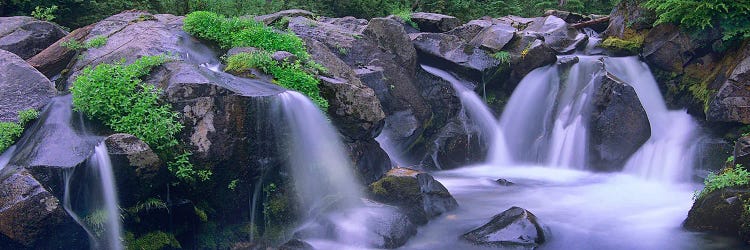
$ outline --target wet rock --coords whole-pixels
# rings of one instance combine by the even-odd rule
[[[516,184],[512,182],[505,179],[499,178],[501,179],[497,179],[495,182],[502,186],[511,186]]]
[[[714,191],[698,198],[693,204],[683,225],[686,229],[694,231],[706,231],[735,236],[746,242],[750,242],[750,233],[744,228],[743,223],[747,223],[743,215],[746,211],[745,205],[750,197],[750,190],[743,188],[729,188]]]
[[[452,68],[457,72],[477,82],[482,82],[483,76],[493,73],[498,66],[499,62],[485,51],[468,44],[458,37],[452,35],[437,33],[420,33],[413,36],[412,42],[417,50],[428,58],[434,58],[438,60],[448,68]]]
[[[467,23],[453,29],[445,33],[447,34],[457,36],[468,42],[475,38],[480,32],[486,28],[491,26],[494,23],[490,20],[472,20]]]
[[[270,25],[277,21],[281,20],[283,18],[301,17],[312,18],[314,17],[314,13],[305,10],[297,9],[288,9],[290,10],[285,10],[270,14],[258,16],[254,17],[254,20],[261,22],[267,25]]]
[[[368,184],[378,180],[380,178],[392,167],[389,155],[382,149],[380,144],[373,139],[368,139],[366,140],[359,140],[352,142],[345,142],[349,155],[355,165],[357,170],[356,172],[363,183]]]
[[[515,33],[517,30],[513,27],[507,24],[499,23],[485,28],[474,37],[469,43],[474,46],[477,46],[483,49],[488,50],[492,52],[497,52],[502,50],[514,37]]]
[[[166,178],[156,178],[164,170],[160,168],[163,163],[147,144],[131,134],[114,134],[107,137],[105,141],[112,162],[115,179],[117,183],[118,197],[122,205],[136,204],[135,202],[149,198],[153,193],[157,187],[162,187],[168,183],[162,181]]]
[[[645,0],[624,0],[617,4],[610,14],[610,20],[608,26],[604,32],[604,35],[609,36],[614,36],[622,39],[627,27],[637,30],[641,30],[651,28],[656,18],[653,12],[641,7],[641,5]]]
[[[563,20],[567,23],[572,23],[570,24],[578,23],[591,20],[591,18],[582,14],[573,12],[558,10],[546,10],[543,16],[555,16]]]
[[[10,174],[0,182],[0,235],[0,246],[20,246],[30,249],[88,249],[88,240],[86,232],[64,211],[62,202],[48,191],[24,169],[17,172]]]
[[[688,34],[681,31],[679,27],[669,24],[666,24],[655,27],[649,32],[644,41],[643,50],[643,57],[649,64],[657,67],[663,70],[674,72],[681,72],[683,68],[693,56],[693,52],[696,48]]]
[[[750,90],[747,89],[750,84],[750,46],[743,46],[746,47],[739,58],[743,58],[734,68],[723,83],[715,97],[710,102],[706,116],[707,120],[712,121],[719,121],[740,122],[746,124],[750,124]]]
[[[388,171],[384,177],[370,185],[369,189],[375,200],[383,203],[400,207],[408,216],[413,223],[421,225],[425,224],[428,220],[458,207],[458,204],[445,187],[431,176],[429,174],[406,168],[395,168]]]
[[[0,107],[0,122],[16,122],[20,111],[31,109],[39,110],[47,104],[56,93],[54,86],[46,77],[18,56],[7,51],[0,50],[0,90],[0,100],[3,104]]]
[[[510,69],[507,78],[503,79],[503,84],[506,89],[512,90],[528,73],[537,68],[557,62],[556,52],[548,46],[541,40],[537,39],[536,36],[524,36],[509,43],[507,51],[511,54],[510,65],[506,69]]]
[[[733,155],[734,159],[734,164],[740,164],[744,166],[750,166],[750,136],[743,136],[745,137],[738,138],[735,144],[734,149]]]
[[[558,53],[563,54],[568,54],[585,45],[588,40],[587,36],[571,26],[563,20],[555,16],[546,16],[548,17],[536,18],[523,29],[519,35],[524,36],[533,35],[543,40],[545,44]]]
[[[0,17],[0,23],[3,23],[0,27],[0,50],[5,50],[15,54],[24,59],[30,58],[43,50],[68,34],[54,23],[38,20],[30,17],[20,16],[14,17]]]
[[[278,249],[281,250],[310,250],[315,249],[313,246],[306,242],[302,240],[296,239],[292,239],[281,245]]]
[[[84,39],[89,33],[93,27],[93,25],[89,25],[75,30],[32,57],[26,60],[28,63],[49,78],[52,78],[60,73],[69,65],[71,61],[78,52],[70,49],[61,45],[62,43],[73,40],[79,41],[83,41]]]
[[[289,52],[283,51],[277,51],[273,53],[271,57],[272,59],[278,62],[283,62],[292,63],[296,61],[297,59],[297,57],[293,54]]]
[[[546,235],[536,216],[530,212],[522,208],[516,207],[511,208],[493,217],[488,223],[461,236],[464,239],[474,244],[501,248],[528,249],[534,249],[542,244],[546,241]]]
[[[411,20],[416,23],[420,31],[425,32],[440,33],[449,31],[461,25],[461,21],[456,17],[440,14],[434,13],[416,12],[411,14]]]
[[[601,79],[601,84],[594,96],[594,110],[591,115],[590,126],[591,145],[593,145],[593,153],[590,157],[593,168],[604,171],[620,171],[629,157],[639,149],[651,136],[651,129],[647,114],[642,106],[634,89],[629,85],[607,72]]]

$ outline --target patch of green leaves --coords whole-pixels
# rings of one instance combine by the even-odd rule
[[[418,25],[411,19],[412,12],[410,8],[399,8],[394,10],[391,14],[397,17],[398,17],[406,23],[416,29],[418,29]]]
[[[728,168],[719,174],[710,173],[706,178],[704,182],[706,186],[701,190],[695,194],[695,198],[700,198],[707,194],[711,193],[711,192],[725,188],[743,186],[750,184],[750,173],[743,167],[739,163],[732,168]]]
[[[82,50],[92,48],[98,48],[103,46],[106,45],[108,38],[105,36],[100,35],[92,38],[83,43],[80,42],[74,39],[71,39],[67,41],[61,43],[60,46],[65,47],[72,50]]]
[[[29,109],[18,112],[18,122],[0,122],[0,153],[5,151],[9,147],[14,144],[17,139],[22,135],[25,126],[30,122],[38,118],[39,112],[34,109]]]
[[[505,51],[499,51],[495,53],[494,52],[493,57],[496,59],[502,64],[510,64],[511,56],[509,52]]]
[[[127,249],[142,250],[149,250],[172,249],[181,249],[182,247],[173,234],[169,234],[161,231],[153,231],[155,232],[150,232],[137,238],[130,232],[126,233],[125,237],[125,241]]]
[[[128,65],[124,65],[124,60],[114,64],[100,64],[94,68],[88,67],[84,69],[74,82],[71,90],[75,110],[82,112],[88,116],[102,121],[116,132],[132,134],[150,145],[162,159],[167,159],[169,169],[178,179],[187,183],[193,183],[196,179],[205,180],[211,175],[207,170],[195,171],[188,159],[190,153],[177,155],[176,150],[179,145],[176,137],[183,127],[178,121],[179,113],[172,111],[170,106],[159,101],[161,90],[149,84],[143,82],[139,79],[149,73],[152,68],[162,64],[170,60],[164,55],[145,56]]]
[[[34,10],[31,12],[31,16],[37,19],[50,22],[56,18],[55,13],[58,9],[58,5],[53,5],[49,7],[36,6]]]
[[[668,23],[674,23],[679,24],[690,30],[697,31],[718,27],[722,29],[723,36],[723,40],[743,39],[750,38],[750,9],[750,1],[726,0],[649,0],[642,4],[645,8],[650,9],[656,12],[657,18],[655,24]]]

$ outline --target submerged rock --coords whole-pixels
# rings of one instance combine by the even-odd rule
[[[67,32],[61,29],[60,26],[50,22],[42,21],[30,17],[22,16],[17,16],[13,17],[0,17],[0,44],[0,50],[5,50],[15,54],[24,59],[30,58],[43,50],[63,37],[67,35]]]
[[[502,248],[525,249],[534,249],[542,244],[546,241],[545,233],[536,216],[530,212],[522,208],[516,207],[511,208],[493,217],[490,222],[461,236],[463,239],[475,244],[480,245]]]
[[[12,174],[4,173],[3,179],[0,183],[0,235],[0,247],[11,249],[19,247],[31,249],[88,249],[88,239],[86,233],[66,212],[63,208],[63,203],[44,188],[28,171],[22,169]]]
[[[418,171],[406,168],[394,168],[387,172],[386,176],[371,184],[369,188],[375,200],[381,202],[399,207],[408,215],[410,220],[416,224],[423,225],[430,219],[459,207],[457,202],[443,185],[428,174]]]
[[[593,102],[594,108],[591,116],[589,133],[591,137],[590,142],[593,148],[590,160],[595,169],[603,171],[620,171],[630,156],[634,153],[651,137],[651,129],[648,117],[633,87],[607,72],[601,79],[601,84],[595,93]]]
[[[27,109],[34,109],[39,110],[47,104],[56,93],[53,83],[49,81],[46,77],[18,56],[5,50],[0,50],[0,102],[4,103],[0,107],[0,122],[16,122],[18,117],[18,113]]]

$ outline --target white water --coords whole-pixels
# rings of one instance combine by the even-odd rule
[[[0,174],[2,170],[8,164],[12,157],[15,152],[15,150],[16,146],[14,145],[6,149],[0,156]]]
[[[496,165],[505,165],[510,163],[509,154],[506,144],[505,137],[495,117],[481,98],[472,90],[466,87],[463,82],[447,72],[430,66],[420,65],[424,70],[451,83],[458,96],[461,101],[463,110],[468,113],[470,121],[476,124],[479,128],[484,141],[489,144],[489,148],[486,163]]]
[[[104,234],[104,238],[108,249],[113,250],[121,250],[123,247],[121,239],[122,235],[122,228],[120,216],[120,210],[118,204],[117,194],[111,162],[105,142],[101,142],[95,149],[95,153],[91,159],[91,166],[97,175],[98,174],[101,186],[102,198],[103,203],[101,205],[106,214],[106,221]]]

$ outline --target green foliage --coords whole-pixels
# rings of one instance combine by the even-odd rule
[[[238,179],[235,179],[231,181],[228,185],[228,189],[232,190],[233,191],[235,190],[237,186],[239,181]]]
[[[162,54],[158,56],[145,56],[128,65],[124,65],[124,61],[113,64],[100,64],[94,68],[86,67],[75,80],[71,90],[74,108],[90,117],[101,120],[115,131],[134,135],[150,145],[162,159],[172,159],[168,164],[169,169],[179,180],[191,183],[197,179],[205,180],[210,176],[210,172],[206,170],[196,171],[188,160],[189,153],[176,156],[175,149],[179,144],[176,137],[183,127],[178,121],[179,114],[171,110],[170,106],[158,102],[161,91],[152,85],[144,83],[139,79],[149,73],[152,68],[167,62],[168,58]]]
[[[279,63],[272,59],[270,52],[261,51],[253,53],[241,53],[231,56],[227,60],[227,66],[225,70],[228,72],[241,72],[252,68],[256,68],[266,73],[271,74],[276,78],[276,83],[283,87],[300,92],[307,96],[323,110],[328,109],[328,102],[320,95],[318,85],[318,80],[299,63]]]
[[[93,211],[85,217],[84,216],[83,221],[93,232],[93,233],[99,237],[104,233],[108,217],[107,211],[102,209],[98,209]]]
[[[37,6],[35,7],[34,11],[31,12],[31,16],[37,19],[45,21],[51,21],[55,19],[55,17],[54,13],[58,10],[58,6],[57,5],[53,5],[49,7],[45,7]]]
[[[739,163],[733,168],[728,168],[719,174],[710,173],[704,181],[705,187],[695,195],[696,198],[700,198],[707,194],[711,193],[711,192],[725,188],[743,186],[750,184],[750,173],[743,167]]]
[[[17,139],[22,135],[24,128],[29,122],[38,118],[39,112],[34,109],[29,109],[18,112],[18,123],[10,122],[0,122],[0,153],[5,151],[9,147],[14,144]]]
[[[643,6],[656,12],[657,18],[655,24],[666,23],[676,23],[687,29],[695,31],[718,27],[722,29],[724,40],[741,39],[750,38],[750,9],[750,1],[724,0],[649,0],[643,4]]]
[[[402,20],[407,24],[413,27],[418,29],[418,25],[411,19],[412,12],[411,9],[407,8],[401,8],[393,11],[392,14],[393,15],[400,18]]]
[[[622,39],[615,37],[609,37],[606,39],[599,45],[600,47],[616,51],[631,54],[635,54],[640,53],[642,45],[644,40],[642,36],[638,36],[628,39]]]
[[[161,231],[153,231],[155,232],[150,232],[136,239],[133,233],[127,232],[125,236],[125,241],[127,249],[132,250],[150,250],[173,249],[181,249],[182,247],[173,234],[165,233]]]
[[[500,51],[493,54],[493,57],[499,61],[500,61],[501,64],[510,64],[511,56],[509,52],[505,51]]]
[[[160,199],[156,198],[150,198],[145,201],[141,202],[140,200],[135,206],[127,209],[128,214],[129,213],[134,214],[155,209],[164,209],[168,210],[168,207],[166,203]]]
[[[108,38],[105,36],[100,35],[93,38],[92,38],[83,43],[80,42],[74,39],[71,39],[67,41],[62,42],[59,46],[65,47],[72,50],[82,50],[92,48],[98,48],[103,46],[106,45]]]

